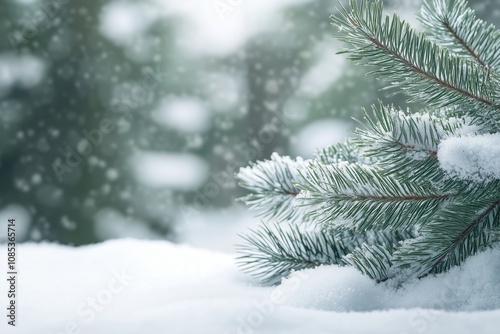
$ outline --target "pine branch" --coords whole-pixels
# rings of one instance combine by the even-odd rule
[[[353,60],[363,60],[366,64],[377,67],[372,73],[391,82],[389,88],[399,88],[410,96],[410,102],[426,102],[430,105],[438,107],[445,107],[454,106],[464,113],[479,120],[483,123],[495,125],[498,119],[491,120],[492,116],[499,114],[500,107],[495,98],[495,88],[491,78],[491,72],[476,63],[451,54],[447,49],[440,47],[421,34],[416,33],[407,23],[403,21],[395,14],[391,17],[383,15],[383,7],[379,0],[371,2],[364,0],[350,0],[351,11],[344,9],[339,16],[332,17],[333,23],[343,34],[339,39],[349,43],[355,47],[342,52],[350,54],[349,58]],[[483,108],[484,112],[477,114],[477,107]]]
[[[397,232],[370,231],[363,233],[336,233],[332,234],[324,231],[303,231],[296,225],[285,231],[282,225],[262,225],[256,230],[251,230],[250,234],[242,236],[246,243],[238,246],[237,251],[243,255],[239,256],[237,261],[242,270],[268,284],[276,284],[280,282],[282,277],[288,276],[291,272],[315,267],[321,265],[329,265],[333,264],[344,265],[343,257],[362,245],[391,244],[413,237],[410,233]]]
[[[405,274],[418,277],[445,271],[500,239],[500,179],[493,177],[478,179],[457,178],[442,169],[444,141],[457,142],[453,137],[474,136],[500,128],[500,106],[497,102],[500,80],[494,69],[498,61],[498,32],[475,17],[462,0],[428,0],[422,12],[431,35],[442,47],[414,31],[396,16],[383,18],[381,1],[350,0],[350,10],[344,9],[341,16],[334,19],[334,23],[355,48],[347,51],[351,59],[360,60],[377,68],[374,73],[391,81],[391,87],[400,88],[412,97],[411,101],[425,102],[439,110],[426,110],[416,114],[381,105],[370,115],[365,111],[366,128],[358,131],[359,137],[317,152],[314,160],[306,162],[273,155],[271,161],[259,162],[250,168],[242,169],[238,175],[242,185],[255,193],[243,199],[251,206],[260,209],[264,216],[280,220],[316,222],[322,231],[306,231],[294,225],[288,231],[284,225],[264,226],[245,237],[246,243],[240,247],[240,265],[255,276],[271,283],[276,283],[291,272],[324,264],[351,265],[370,277],[379,281]]]
[[[304,182],[299,186],[303,190],[299,196],[302,201],[308,215],[317,223],[327,225],[332,224],[339,229],[355,229],[361,231],[376,229],[407,230],[416,225],[422,224],[454,195],[454,189],[446,185],[440,190],[430,183],[424,183],[420,184],[410,179],[400,180],[394,175],[384,175],[378,168],[357,164],[343,163],[328,165],[315,161],[310,163],[307,169],[302,171]]]
[[[342,162],[357,163],[369,163],[370,159],[361,156],[357,150],[356,146],[352,140],[349,140],[344,143],[338,143],[317,151],[314,158],[325,164],[329,164]]]
[[[500,32],[493,25],[489,25],[485,22],[476,18],[474,11],[467,7],[467,2],[464,0],[426,0],[423,4],[419,18],[429,36],[437,43],[448,48],[453,52],[459,55],[472,59],[482,66],[488,68],[498,69],[500,62]]]
[[[304,213],[299,209],[294,209],[300,204],[296,197],[300,191],[294,183],[304,182],[298,171],[300,167],[305,166],[305,162],[300,158],[295,161],[286,156],[282,157],[274,153],[269,160],[257,162],[250,167],[242,168],[236,176],[241,186],[253,192],[253,193],[238,200],[242,201],[252,209],[257,210],[259,215],[267,219],[271,219],[279,221],[289,220],[290,221],[304,221]]]
[[[357,133],[360,137],[354,141],[362,155],[372,158],[381,169],[381,173],[397,174],[401,176],[410,175],[415,179],[443,180],[443,173],[439,166],[437,158],[438,147],[441,140],[448,137],[473,133],[475,128],[469,125],[470,120],[447,115],[448,119],[443,119],[442,115],[422,114],[412,114],[408,111],[397,110],[393,107],[385,107],[380,102],[380,107],[372,106],[373,113],[372,117],[364,110],[364,118],[367,124],[364,130],[358,129]]]
[[[361,247],[355,249],[354,251],[343,258],[343,262],[347,265],[352,266],[360,271],[372,279],[374,279],[379,282],[389,279],[392,262],[392,255],[397,246],[397,245],[391,243],[387,244],[383,243],[384,244],[375,244],[370,246],[364,243]]]
[[[394,255],[395,268],[420,277],[430,273],[438,273],[449,270],[452,266],[460,265],[466,258],[483,250],[486,246],[491,245],[492,239],[488,230],[500,227],[500,199],[487,202],[464,202],[452,204],[437,214],[421,231],[422,236],[410,241],[398,249]]]

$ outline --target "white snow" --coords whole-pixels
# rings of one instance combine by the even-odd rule
[[[500,325],[500,248],[489,250],[470,259],[461,267],[439,276],[424,278],[396,291],[390,284],[376,284],[351,268],[328,266],[294,273],[278,287],[262,287],[239,272],[235,266],[233,255],[159,241],[116,240],[95,245],[76,248],[51,244],[23,244],[18,246],[19,283],[18,288],[18,326],[12,329],[3,319],[1,333],[88,333],[99,334],[174,333],[213,334],[240,333],[298,334],[309,333],[454,333],[497,333]],[[6,280],[1,279],[0,291],[7,291]],[[0,305],[7,305],[7,296],[1,293]],[[6,263],[6,252],[1,252],[0,261]]]
[[[500,134],[495,134],[487,134],[474,136],[456,137],[446,139],[441,142],[438,149],[438,157],[441,168],[451,176],[466,180],[470,180],[481,181],[485,179],[500,179]]]
[[[143,184],[152,188],[160,188],[164,187],[182,190],[191,190],[196,189],[201,186],[208,176],[208,165],[204,160],[195,155],[186,153],[169,153],[149,151],[145,151],[134,154],[130,161],[135,174],[136,179]]]

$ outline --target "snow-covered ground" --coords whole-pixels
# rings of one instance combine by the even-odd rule
[[[100,244],[76,248],[51,244],[22,244],[18,248],[19,284],[17,328],[7,326],[4,314],[1,333],[121,333],[221,333],[385,333],[497,333],[500,325],[500,248],[487,251],[470,259],[460,268],[456,268],[446,274],[416,281],[397,290],[388,284],[376,284],[353,269],[332,266],[297,272],[276,287],[263,287],[238,271],[232,254],[204,250],[162,241],[140,241],[127,239],[111,241]],[[0,285],[2,307],[5,312],[7,284],[3,278]],[[1,263],[7,262],[2,254]]]

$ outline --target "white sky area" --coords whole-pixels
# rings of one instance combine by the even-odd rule
[[[181,190],[192,190],[202,185],[208,176],[208,165],[204,160],[193,154],[181,153],[167,153],[148,151],[138,153],[134,154],[130,160],[136,179],[141,183],[152,188],[161,188],[166,187]]]
[[[248,232],[248,228],[254,225],[259,219],[254,217],[254,212],[250,211],[245,207],[241,206],[236,206],[223,210],[201,210],[191,207],[184,207],[180,209],[177,219],[176,229],[179,239],[186,243],[195,247],[212,250],[223,251],[232,254],[235,250],[235,245],[241,243],[242,239],[239,235]]]
[[[159,15],[158,11],[147,1],[141,2],[115,1],[109,3],[104,9],[102,13],[102,18],[100,28],[101,32],[107,37],[122,45],[132,41],[144,33]]]
[[[194,98],[167,98],[160,102],[159,106],[152,112],[153,119],[158,123],[169,128],[174,128],[181,131],[190,133],[191,132],[197,133],[202,132],[208,129],[210,125],[211,115],[208,109],[204,107],[204,102]]]
[[[327,44],[320,44],[317,48],[314,53],[320,56],[320,60],[315,63],[315,66],[310,69],[301,80],[300,86],[298,90],[298,94],[307,96],[312,98],[319,95],[331,86],[343,73],[343,67],[347,61],[345,57],[335,56],[335,50],[341,50],[341,44],[333,39]]]
[[[261,0],[221,1],[193,0],[177,1],[152,0],[141,2],[117,1],[110,3],[102,13],[100,27],[102,34],[120,44],[126,44],[133,43],[133,39],[139,36],[157,20],[164,19],[171,16],[177,16],[183,19],[179,21],[178,46],[186,51],[223,55],[238,49],[248,38],[265,29],[279,28],[280,20],[276,14],[278,9],[285,5],[307,2],[311,0],[277,0],[269,1]],[[220,3],[233,3],[233,5],[219,7]]]
[[[120,238],[154,239],[158,239],[160,238],[157,233],[152,232],[144,222],[124,215],[117,210],[112,208],[103,208],[98,211],[94,217],[95,227],[95,232],[101,240]]]
[[[309,158],[315,153],[317,149],[321,149],[343,141],[352,135],[349,131],[348,133],[349,125],[341,120],[333,119],[321,119],[307,125],[301,129],[295,137],[291,141],[291,148],[293,155]]]

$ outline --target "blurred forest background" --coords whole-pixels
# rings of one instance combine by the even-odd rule
[[[374,78],[365,76],[366,70],[346,61],[343,56],[335,55],[343,47],[335,38],[328,16],[335,13],[336,0],[129,0],[1,0],[0,8],[0,229],[10,216],[17,219],[19,241],[53,241],[77,245],[92,243],[112,238],[129,237],[193,241],[210,239],[215,242],[220,231],[231,230],[248,215],[234,200],[245,193],[235,185],[233,174],[250,161],[267,158],[275,151],[285,155],[311,157],[316,149],[344,140],[356,126],[351,117],[360,117],[360,107],[368,107],[378,99],[404,106],[405,96],[388,96]],[[481,18],[498,25],[500,18],[498,0],[469,1]],[[386,10],[397,10],[415,26],[420,1],[386,0]]]

